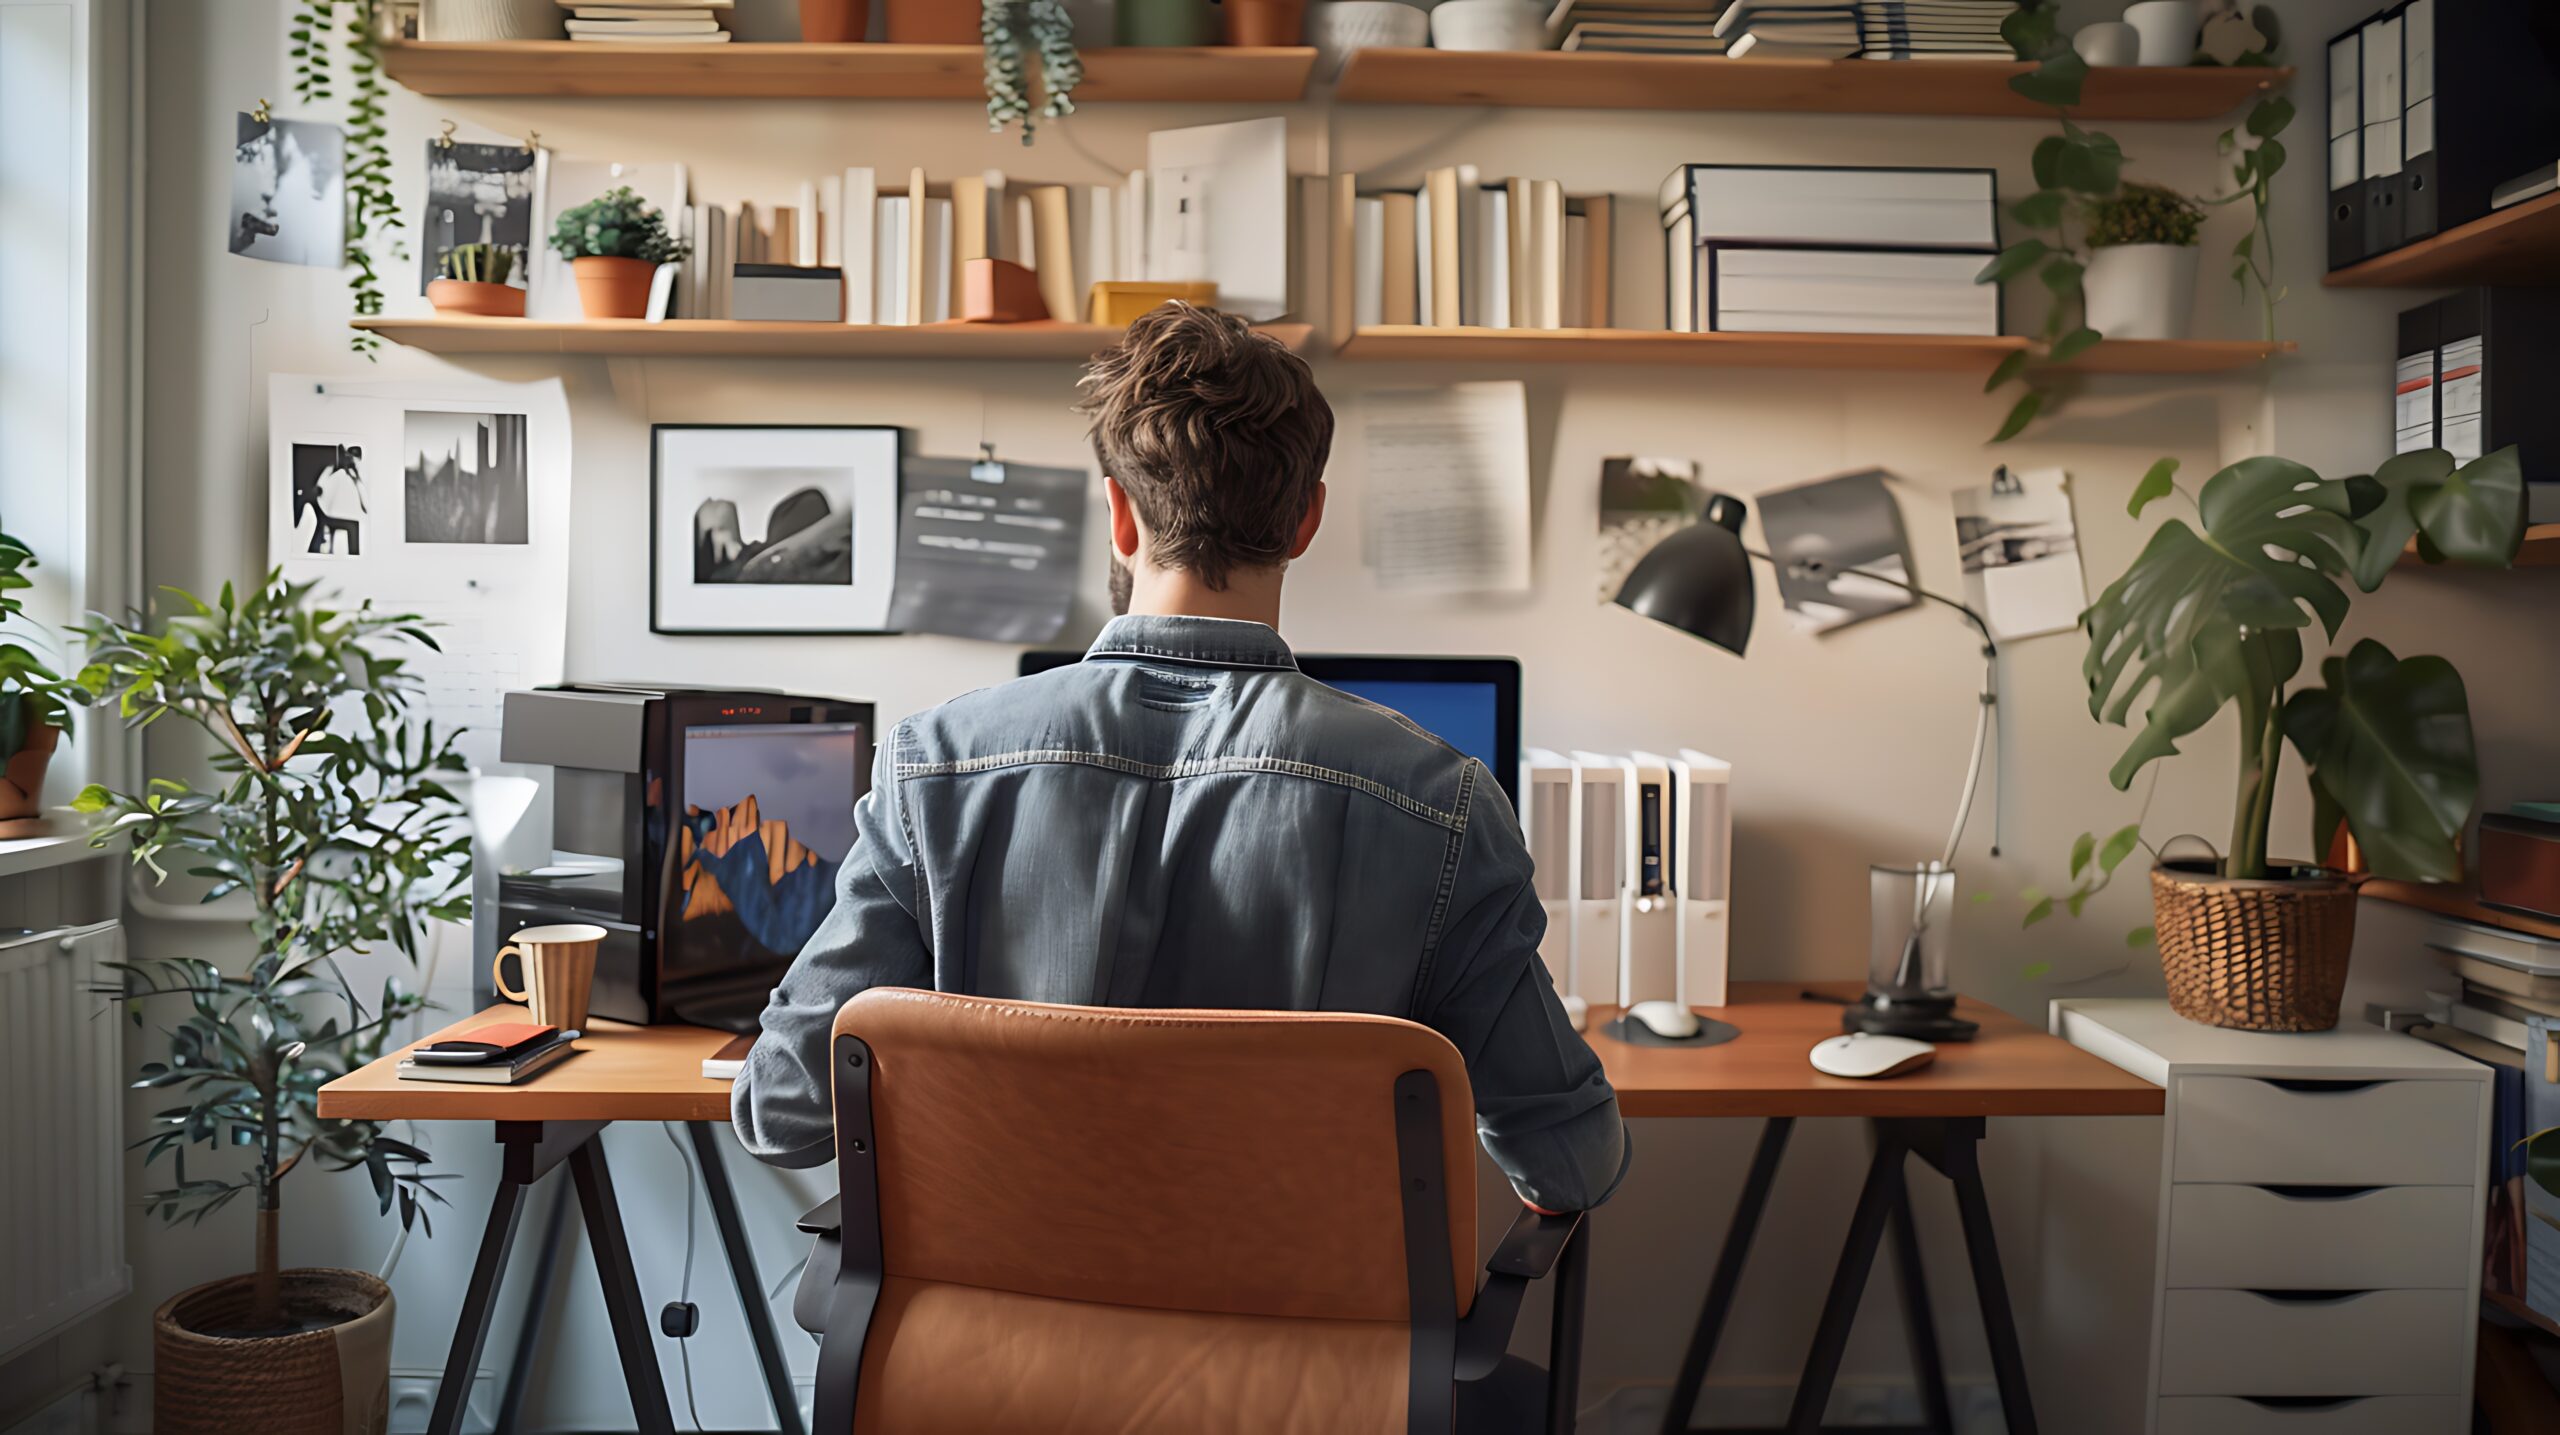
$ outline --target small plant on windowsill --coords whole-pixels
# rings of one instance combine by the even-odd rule
[[[2202,208],[2186,197],[2164,187],[2126,180],[2115,194],[2091,204],[2085,238],[2092,251],[2081,279],[2087,327],[2118,338],[2184,339],[2194,296]]]
[[[33,835],[42,830],[41,792],[50,761],[61,739],[74,729],[73,707],[87,704],[89,696],[76,682],[65,680],[24,644],[0,637],[0,763],[0,837]],[[26,573],[39,565],[30,547],[20,540],[0,532],[0,628],[16,629],[30,640],[51,644],[53,636],[26,618],[20,593],[34,585]]]

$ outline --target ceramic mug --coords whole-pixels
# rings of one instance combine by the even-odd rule
[[[2134,26],[2121,21],[2092,23],[2080,29],[2073,38],[2073,47],[2082,60],[2092,67],[2123,67],[2139,64],[2139,38]]]
[[[2198,42],[2200,16],[2196,0],[2143,0],[2126,8],[2124,19],[2138,34],[2138,63],[2143,66],[2185,66],[2193,60]]]
[[[598,948],[607,934],[604,928],[588,924],[562,924],[528,928],[517,932],[492,960],[492,980],[497,992],[511,1000],[527,1003],[534,1023],[568,1029],[583,1029],[587,1022]],[[503,969],[509,955],[518,957],[524,980],[523,990],[509,987]]]

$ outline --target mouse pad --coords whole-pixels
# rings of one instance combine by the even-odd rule
[[[1685,1048],[1713,1046],[1734,1040],[1741,1034],[1739,1027],[1700,1016],[1700,1030],[1690,1037],[1674,1039],[1661,1036],[1625,1015],[1607,1022],[1603,1030],[1605,1035],[1633,1046]]]

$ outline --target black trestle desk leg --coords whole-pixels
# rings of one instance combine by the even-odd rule
[[[1574,1435],[1577,1429],[1581,1362],[1585,1333],[1585,1310],[1589,1248],[1593,1227],[1592,1217],[1587,1213],[1560,1253],[1551,1277],[1554,1284],[1547,1394],[1548,1404],[1546,1428],[1550,1435]]]
[[[1932,1435],[1955,1435],[1952,1409],[1925,1276],[1908,1182],[1904,1182],[1890,1214],[1890,1228],[1897,1279],[1912,1358],[1920,1386],[1924,1418]]]
[[[1815,1337],[1799,1382],[1786,1429],[1793,1435],[1819,1435],[1823,1415],[1833,1388],[1858,1307],[1894,1204],[1900,1199],[1907,1146],[1901,1133],[1888,1123],[1879,1123],[1875,1152],[1817,1326]]]
[[[1742,1191],[1726,1233],[1706,1295],[1663,1420],[1661,1435],[1684,1435],[1692,1429],[1696,1403],[1737,1291],[1739,1280],[1792,1129],[1793,1117],[1777,1117],[1766,1120]]]
[[[686,1123],[715,1220],[751,1334],[751,1338],[781,1435],[805,1435],[794,1388],[779,1342],[770,1307],[761,1285],[748,1235],[710,1122]]]
[[[493,1317],[495,1299],[521,1213],[525,1187],[503,1174],[495,1187],[491,1209],[463,1302],[428,1427],[430,1435],[461,1435],[469,1398]]]
[[[619,1215],[600,1133],[577,1148],[567,1159],[576,1187],[640,1435],[673,1435],[672,1414],[652,1343],[652,1327],[639,1290],[627,1240]]]
[[[492,1429],[492,1435],[516,1435],[525,1399],[528,1393],[540,1335],[550,1309],[560,1248],[565,1238],[568,1207],[572,1198],[568,1184],[554,1189],[515,1344],[515,1352]]]
[[[1943,1160],[1954,1188],[2006,1427],[2010,1435],[2034,1435],[2037,1431],[2017,1326],[1999,1259],[1990,1211],[1978,1163],[1978,1143],[1984,1127],[1978,1118],[1946,1137]]]

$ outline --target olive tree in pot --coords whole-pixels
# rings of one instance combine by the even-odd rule
[[[45,776],[59,741],[73,729],[72,708],[89,700],[76,683],[64,680],[31,649],[16,641],[0,640],[0,764],[0,838],[37,835],[42,830],[41,795]],[[0,532],[0,626],[34,627],[18,594],[34,585],[26,573],[39,565],[31,549],[22,541]]]
[[[2315,623],[2334,640],[2351,606],[2346,584],[2373,592],[2413,543],[2425,562],[2508,567],[2522,541],[2525,492],[2512,447],[2459,466],[2441,449],[2397,455],[2371,475],[2332,481],[2279,457],[2248,458],[2224,468],[2191,496],[2175,482],[2176,461],[2160,459],[2135,489],[2132,514],[2174,493],[2190,502],[2196,523],[2171,518],[2082,617],[2091,642],[2084,664],[2093,717],[2124,726],[2147,695],[2140,729],[2109,775],[2118,789],[2229,707],[2241,730],[2232,823],[2226,846],[2213,862],[2168,860],[2133,824],[2104,839],[2084,832],[2071,852],[2072,891],[2059,899],[2030,891],[2029,924],[2065,905],[2075,916],[2139,845],[2151,849],[2155,927],[2131,934],[2134,945],[2157,939],[2172,1008],[2195,1022],[2259,1030],[2321,1030],[2336,1025],[2355,919],[2355,889],[2343,873],[2319,865],[2345,828],[2378,876],[2448,882],[2463,876],[2458,843],[2478,790],[2477,766],[2464,682],[2443,657],[2400,657],[2370,638],[2320,662],[2316,681],[2306,680],[2305,630]],[[2270,860],[2270,819],[2288,741],[2307,769],[2314,814],[2310,861]]]
[[[155,1312],[154,1429],[162,1435],[380,1430],[387,1407],[392,1293],[362,1271],[280,1267],[281,1183],[301,1167],[365,1171],[382,1211],[421,1224],[435,1195],[421,1149],[391,1137],[382,1123],[322,1118],[316,1100],[322,1084],[381,1054],[397,1023],[423,1009],[424,998],[389,978],[369,1004],[339,967],[339,956],[387,943],[414,962],[425,922],[468,916],[469,839],[461,805],[445,783],[464,769],[450,735],[410,715],[420,686],[391,645],[433,642],[416,618],[317,603],[311,587],[272,575],[253,591],[208,603],[181,592],[157,628],[93,618],[83,679],[134,730],[173,718],[210,737],[215,785],[155,776],[140,793],[86,787],[74,806],[111,819],[97,839],[129,838],[134,860],[165,879],[168,862],[211,882],[205,901],[245,895],[255,952],[242,970],[196,955],[130,963],[107,992],[142,1026],[147,1009],[174,1008],[165,1059],[144,1065],[137,1085],[183,1098],[153,1115],[145,1162],[167,1161],[172,1182],[142,1200],[163,1221],[199,1223],[245,1194],[254,1198],[251,1272],[181,1292]]]

